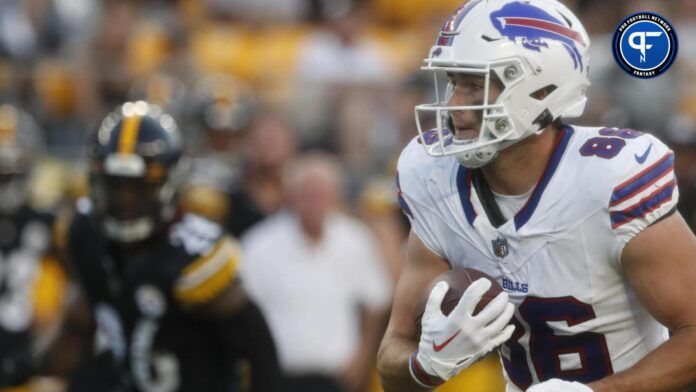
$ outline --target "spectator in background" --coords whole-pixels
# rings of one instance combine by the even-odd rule
[[[365,389],[379,339],[381,335],[390,298],[390,283],[383,262],[379,257],[375,240],[364,225],[340,212],[342,185],[342,177],[337,162],[328,156],[314,153],[298,159],[288,170],[285,178],[289,201],[288,209],[270,217],[251,229],[241,242],[247,256],[243,276],[249,290],[266,316],[278,348],[281,365],[287,377],[285,383],[288,391],[360,391]]]
[[[276,113],[264,112],[262,116],[257,117],[253,122],[248,136],[244,142],[243,149],[244,160],[242,164],[241,175],[242,180],[234,184],[229,191],[230,210],[225,222],[225,226],[229,232],[239,237],[248,229],[263,218],[280,210],[285,200],[282,178],[282,174],[288,163],[295,155],[296,145],[296,137],[285,117]]]
[[[324,28],[308,38],[301,50],[300,62],[297,66],[297,77],[306,82],[337,84],[368,84],[372,82],[381,82],[388,75],[386,60],[375,41],[364,34],[364,29],[368,26],[367,11],[363,0],[350,2],[338,2],[342,6],[326,7]]]
[[[43,52],[64,55],[68,57],[73,57],[81,54],[99,25],[99,16],[102,11],[102,1],[98,0],[42,0],[33,4],[34,12],[33,19],[38,22],[37,31],[38,44]],[[37,7],[37,3],[43,3],[41,7]]]
[[[667,131],[665,135],[665,141],[673,150],[676,156],[674,170],[679,185],[680,195],[677,206],[679,211],[693,231],[696,229],[696,128],[694,120],[683,114],[672,119],[666,126]]]
[[[301,139],[303,145],[334,149],[337,142],[334,131],[335,110],[343,101],[346,87],[354,88],[358,86],[375,86],[385,83],[390,75],[387,65],[386,54],[381,50],[375,39],[365,34],[368,23],[367,11],[363,1],[343,1],[323,8],[324,18],[323,28],[310,35],[299,49],[295,69],[296,99],[292,102],[294,121],[303,132]]]
[[[693,37],[696,33],[696,3],[689,0],[679,0],[672,3],[674,8],[680,12],[674,14],[674,18],[669,20],[674,20],[675,27],[679,34],[684,37]],[[693,69],[696,65],[696,41],[687,39],[679,42],[679,56],[693,72]]]
[[[192,158],[192,176],[183,197],[184,208],[202,215],[221,224],[225,223],[230,212],[230,190],[238,188],[241,179],[242,153],[243,142],[248,134],[250,122],[253,117],[254,108],[253,97],[249,88],[234,76],[221,74],[213,74],[202,77],[193,87],[193,97],[188,105],[189,133],[194,142],[188,147]]]
[[[304,19],[309,12],[310,6],[308,0],[204,0],[211,12],[226,16],[235,17],[245,20],[258,23],[271,23],[275,22],[286,23],[296,23]]]
[[[35,28],[30,19],[27,5],[20,1],[16,0],[9,0],[0,2],[0,55],[4,55],[19,60],[26,60],[33,56],[37,45]]]
[[[267,215],[278,211],[284,201],[281,178],[286,162],[295,155],[295,136],[286,119],[278,114],[260,110],[250,88],[240,81],[230,76],[217,75],[201,81],[207,86],[197,86],[195,95],[202,95],[194,100],[193,128],[199,131],[199,145],[194,148],[193,176],[183,199],[186,210],[195,212],[226,226],[230,233],[238,237]]]
[[[48,152],[54,156],[67,160],[71,160],[81,155],[86,141],[88,130],[91,125],[89,107],[85,108],[83,104],[95,96],[93,79],[85,78],[84,72],[74,64],[54,58],[48,58],[38,62],[34,70],[33,98],[33,111],[45,131],[45,135]]]

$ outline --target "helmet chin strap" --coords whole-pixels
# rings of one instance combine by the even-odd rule
[[[485,166],[496,158],[501,151],[524,139],[524,138],[509,140],[511,139],[501,140],[497,143],[491,144],[455,154],[455,156],[462,166],[471,169],[476,169]],[[537,135],[543,133],[548,125],[551,124],[552,120],[543,122],[543,124],[535,122],[536,125],[543,125],[536,131],[531,133]],[[451,116],[448,116],[447,123],[454,135],[454,125]],[[552,118],[549,112],[546,111],[542,114],[547,118]]]
[[[474,150],[462,152],[455,155],[456,158],[462,166],[471,169],[476,169],[484,166],[490,162],[498,156],[498,145],[488,145]]]
[[[455,155],[456,158],[460,163],[463,166],[470,169],[476,169],[484,166],[493,161],[499,154],[504,149],[509,147],[522,139],[518,139],[516,140],[503,140],[499,142],[468,151],[462,152]]]
[[[484,166],[497,157],[499,151],[501,148],[504,141],[499,143],[489,145],[456,154],[455,156],[462,166],[471,169],[476,169]],[[454,136],[455,133],[455,127],[451,115],[447,114],[447,125]]]
[[[503,142],[485,146],[456,154],[455,156],[461,165],[470,169],[476,169],[484,166],[497,157],[500,149]],[[454,136],[455,133],[455,127],[451,115],[447,115],[447,124]]]

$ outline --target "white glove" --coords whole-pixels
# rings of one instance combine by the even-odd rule
[[[592,389],[585,385],[578,382],[574,382],[566,381],[559,379],[551,379],[544,382],[535,385],[527,389],[526,392],[593,392]]]
[[[449,288],[448,284],[443,281],[437,283],[432,290],[427,301],[422,319],[422,331],[418,349],[409,362],[412,378],[422,386],[432,387],[438,384],[432,378],[437,377],[443,380],[448,380],[495,348],[509,339],[514,330],[514,326],[508,324],[514,312],[514,305],[508,302],[508,295],[504,292],[500,293],[475,316],[471,316],[476,306],[492,284],[488,279],[480,278],[469,286],[449,315],[445,316],[441,311],[441,303]]]

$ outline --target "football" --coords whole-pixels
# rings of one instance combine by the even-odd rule
[[[449,288],[441,304],[441,310],[443,314],[448,315],[458,303],[461,297],[470,284],[482,277],[489,279],[492,283],[491,287],[484,295],[476,307],[473,314],[475,315],[480,311],[503,290],[496,280],[484,273],[478,270],[469,268],[463,269],[449,270],[437,276],[423,293],[417,305],[415,314],[418,316],[414,319],[415,329],[415,336],[419,339],[421,331],[421,320],[425,309],[425,305],[432,289],[439,281],[447,281]]]

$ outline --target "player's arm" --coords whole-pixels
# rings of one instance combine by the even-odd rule
[[[41,356],[41,365],[39,371],[41,375],[54,376],[65,378],[77,368],[83,357],[87,355],[89,349],[95,326],[90,307],[85,297],[76,288],[66,306],[62,324],[56,336],[50,342]]]
[[[414,325],[416,305],[425,289],[435,277],[450,267],[445,261],[427,248],[415,235],[410,234],[406,265],[398,284],[391,318],[378,355],[378,366],[385,391],[401,391],[429,389],[453,377],[509,338],[515,329],[508,324],[514,312],[514,306],[508,302],[508,293],[501,293],[474,316],[474,309],[491,285],[489,280],[482,278],[472,283],[462,295],[457,305],[445,316],[441,310],[441,304],[449,288],[446,282],[439,282],[431,290],[423,313],[420,339],[414,336]]]
[[[347,366],[342,369],[336,376],[340,384],[348,391],[356,391],[365,389],[371,375],[370,373],[374,362],[374,356],[380,340],[387,314],[384,309],[371,309],[361,305],[360,330],[360,339],[357,345],[356,351]]]
[[[385,391],[417,391],[424,390],[411,377],[409,369],[409,357],[417,349],[418,341],[415,332],[414,320],[416,319],[415,311],[419,298],[433,279],[440,274],[450,268],[448,263],[438,255],[428,249],[412,231],[409,236],[405,264],[396,287],[390,319],[378,352],[378,369],[382,385]]]
[[[235,242],[227,237],[222,237],[216,244],[211,252],[199,258],[184,269],[175,286],[175,295],[181,307],[190,313],[191,317],[201,320],[213,338],[233,356],[241,355],[250,362],[252,375],[251,384],[252,391],[275,391],[280,389],[280,370],[275,348],[270,331],[260,310],[248,297],[237,278],[239,255],[239,249]]]
[[[194,313],[199,317],[205,320],[208,327],[225,347],[232,352],[240,353],[250,362],[252,375],[251,380],[251,391],[276,391],[280,389],[280,369],[274,343],[269,329],[263,316],[258,307],[248,298],[239,281],[235,281],[213,300],[199,309]]]
[[[643,230],[625,246],[621,258],[623,270],[628,281],[645,307],[659,322],[668,327],[673,334],[671,338],[642,359],[629,369],[589,385],[595,392],[608,391],[633,391],[637,392],[660,391],[677,391],[696,384],[696,303],[693,299],[693,284],[696,280],[696,238],[679,213],[674,213]]]
[[[39,374],[67,378],[89,354],[96,325],[87,295],[83,288],[78,268],[78,261],[75,256],[82,246],[84,225],[84,216],[67,212],[58,218],[54,224],[53,243],[53,252],[59,260],[67,280],[63,299],[63,307],[62,312],[53,328],[55,332],[43,337],[37,348],[41,363]]]
[[[438,239],[442,237],[438,215],[432,207],[433,201],[424,191],[420,170],[430,164],[416,138],[403,151],[398,164],[397,185],[399,204],[411,223],[412,229],[408,242],[406,261],[395,291],[391,317],[378,353],[378,369],[385,392],[429,389],[451,378],[510,337],[514,329],[513,325],[507,325],[514,312],[514,306],[508,302],[507,293],[501,293],[474,317],[474,309],[492,283],[485,278],[472,283],[462,295],[458,303],[446,317],[441,310],[442,301],[449,288],[445,282],[440,282],[433,287],[428,297],[422,319],[420,337],[416,336],[414,322],[417,305],[430,283],[440,274],[451,267],[441,255],[445,254],[443,246]]]

